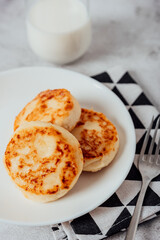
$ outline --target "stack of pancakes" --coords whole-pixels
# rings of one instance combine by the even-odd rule
[[[27,198],[41,202],[46,202],[53,201],[63,196],[74,186],[83,170],[88,171],[95,172],[107,166],[114,158],[117,152],[119,145],[119,140],[117,131],[114,125],[106,118],[104,114],[90,110],[81,108],[78,102],[71,94],[68,90],[64,89],[45,90],[39,94],[30,102],[26,105],[16,118],[14,124],[14,133],[9,142],[5,151],[4,162],[7,171],[11,178]]]

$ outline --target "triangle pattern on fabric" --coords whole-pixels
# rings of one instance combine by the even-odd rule
[[[125,206],[136,196],[139,191],[141,187],[141,181],[135,181],[125,180],[118,190],[117,189],[116,193],[121,201],[124,205]]]
[[[141,181],[142,179],[141,175],[139,171],[135,165],[134,162],[130,170],[130,171],[127,176],[126,179],[127,180],[132,180],[133,182],[133,180],[137,181]]]
[[[160,198],[160,190],[159,192],[160,185],[159,181],[153,181],[150,183],[150,187]]]
[[[146,129],[135,129],[136,135],[136,143],[138,143],[141,138],[145,133]]]
[[[122,66],[114,66],[114,67],[107,69],[107,72],[110,76],[112,80],[116,83],[117,83],[124,74],[126,71],[123,67],[122,69]]]
[[[93,78],[100,82],[105,83],[113,83],[113,82],[108,73],[106,72],[104,72],[102,73],[91,77]]]
[[[130,223],[131,217],[131,215],[127,209],[128,208],[125,208],[118,217],[112,226],[106,234],[107,237],[112,235],[122,230],[123,229],[127,229]]]
[[[113,83],[104,83],[102,84],[111,90],[114,88],[115,84]]]
[[[152,116],[157,117],[159,113],[158,113],[157,109],[153,106],[149,105],[139,105],[135,106],[132,106],[132,109],[136,115],[138,117],[145,127],[145,128],[149,128],[148,127],[150,124],[152,117]]]
[[[152,180],[153,182],[160,181],[160,174]]]
[[[126,205],[129,206],[135,206],[137,202],[139,194],[139,193]]]
[[[143,204],[143,206],[155,206],[159,204],[160,204],[160,198],[149,186],[148,189],[147,189]],[[139,193],[126,205],[131,206],[135,206],[137,202],[139,194]]]
[[[121,100],[125,105],[129,105],[125,98],[124,98],[117,88],[118,87],[114,87],[112,90]]]
[[[93,235],[96,234],[100,234],[101,232],[97,224],[96,224],[94,220],[89,213],[86,214],[80,217],[75,219],[70,223],[76,235],[77,234],[84,234],[88,235],[89,234]]]
[[[117,84],[116,86],[117,88],[130,105],[132,105],[132,104],[135,100],[140,94],[141,92],[142,94],[142,89],[136,84]]]
[[[116,71],[116,75],[115,79],[110,73],[104,72],[103,73],[96,75],[92,77],[111,89],[113,89],[113,91],[122,101],[125,105],[131,115],[136,131],[137,144],[136,151],[137,155],[135,157],[132,167],[125,180],[119,189],[109,199],[105,201],[102,205],[91,212],[69,222],[76,235],[75,238],[79,238],[85,240],[92,238],[92,240],[96,240],[105,239],[103,235],[110,236],[122,230],[127,228],[130,222],[132,214],[136,204],[138,198],[141,182],[141,174],[136,166],[136,162],[142,147],[143,142],[145,135],[145,129],[149,126],[152,116],[156,117],[159,113],[142,91],[139,85],[133,79],[127,71],[123,76],[124,71],[120,76]],[[143,211],[142,216],[146,217],[153,213],[160,214],[160,194],[159,190],[158,181],[160,181],[160,174],[152,182],[149,187],[148,187],[143,205]],[[55,226],[51,229],[55,232],[58,232],[58,226]],[[156,120],[154,120],[153,128],[154,129]],[[150,141],[151,143],[152,130],[151,132]],[[65,235],[62,239],[66,239]],[[118,77],[122,76],[121,78]]]
[[[150,101],[145,95],[143,92],[142,92],[135,101],[132,105],[134,106],[135,105],[153,105]]]
[[[119,83],[124,84],[128,84],[132,83],[136,84],[136,83],[128,72],[126,72],[121,78],[118,82]]]
[[[99,207],[94,210],[90,213],[92,217],[96,223],[99,227],[102,233],[103,234],[104,234],[108,231],[115,221],[122,211],[123,211],[124,207],[124,206],[120,207],[116,207],[112,208],[108,207]],[[109,222],[108,220],[109,218]]]
[[[115,66],[107,70],[108,73],[111,77],[114,82],[117,83],[124,74],[126,71],[123,67],[122,69],[122,66]]]
[[[144,125],[142,123],[133,110],[132,110],[130,107],[129,112],[133,121],[134,125],[136,129],[145,129]]]
[[[121,202],[116,193],[114,193],[111,197],[102,204],[101,203],[100,207],[118,207],[123,206],[122,202]]]

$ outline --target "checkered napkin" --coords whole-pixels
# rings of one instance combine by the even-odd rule
[[[157,110],[143,92],[141,88],[130,75],[128,71],[120,77],[110,75],[105,72],[92,77],[102,83],[107,87],[108,87],[122,100],[129,112],[132,118],[136,131],[136,153],[133,165],[128,175],[123,183],[117,191],[107,200],[101,205],[94,210],[76,219],[60,224],[54,225],[52,229],[55,240],[97,240],[104,239],[118,232],[126,229],[129,225],[139,193],[141,184],[141,176],[137,168],[137,159],[141,149],[145,134],[146,129],[149,125],[152,116],[157,118],[159,114]],[[143,205],[142,214],[140,221],[142,222],[160,215],[160,175],[153,180],[148,188]]]

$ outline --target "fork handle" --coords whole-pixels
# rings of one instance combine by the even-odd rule
[[[134,212],[128,229],[125,240],[134,240],[135,238],[135,236],[137,228],[139,221],[140,216],[141,214],[142,206],[145,194],[148,186],[150,182],[150,180],[149,179],[142,181],[142,187],[138,198]]]

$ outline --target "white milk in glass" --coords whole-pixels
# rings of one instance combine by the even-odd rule
[[[71,62],[75,60],[84,54],[88,48],[91,40],[91,25],[87,10],[84,4],[79,0],[39,0],[34,3],[29,10],[27,17],[27,27],[28,39],[32,50],[38,55],[48,61],[55,62],[53,63],[63,64]]]

